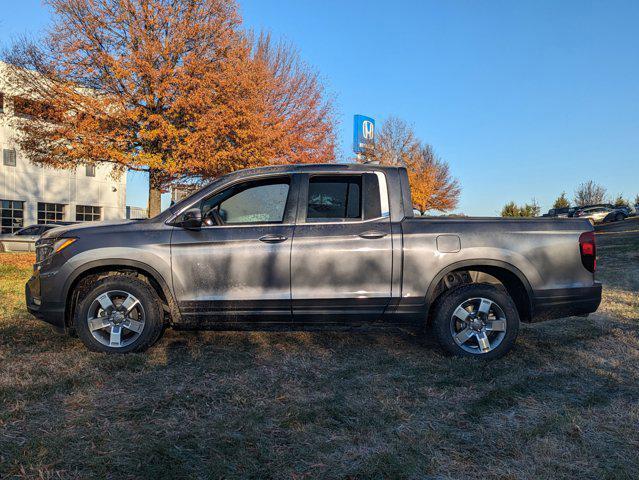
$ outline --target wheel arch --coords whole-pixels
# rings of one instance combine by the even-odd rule
[[[77,300],[74,296],[77,287],[82,280],[91,276],[105,274],[111,272],[131,272],[136,274],[145,278],[158,295],[163,303],[167,306],[173,321],[177,320],[180,314],[168,283],[164,277],[156,270],[152,267],[142,262],[129,259],[101,259],[86,263],[74,270],[70,276],[66,280],[63,290],[63,297],[65,300],[65,326],[70,326]]]
[[[445,292],[440,290],[444,278],[451,273],[458,271],[473,271],[485,273],[494,277],[504,286],[516,305],[522,321],[528,322],[532,319],[533,305],[533,290],[527,278],[518,268],[511,264],[503,261],[490,259],[470,259],[453,263],[444,268],[433,278],[426,295],[426,303],[428,311],[428,318],[432,318],[432,309],[440,295]]]

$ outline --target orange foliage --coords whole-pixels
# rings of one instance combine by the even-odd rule
[[[377,133],[374,149],[370,156],[384,165],[401,165],[406,167],[411,187],[413,206],[422,212],[429,210],[447,211],[453,209],[457,206],[460,190],[458,181],[451,177],[448,164],[437,157],[430,145],[424,144],[417,139],[412,128],[404,121],[395,117],[390,117],[383,124]]]
[[[114,165],[116,174],[128,169],[150,172],[151,193],[159,200],[159,190],[182,178],[210,178],[236,169],[273,163],[332,161],[334,154],[334,128],[332,107],[316,74],[301,62],[295,51],[285,44],[274,44],[268,36],[255,37],[242,30],[236,4],[227,0],[198,0],[187,2],[165,0],[46,0],[56,19],[46,40],[38,46],[23,42],[16,45],[6,59],[17,68],[11,68],[11,81],[20,87],[22,97],[36,99],[32,106],[46,105],[48,116],[31,115],[16,119],[19,147],[32,162],[63,168],[74,168],[80,163],[109,162]]]

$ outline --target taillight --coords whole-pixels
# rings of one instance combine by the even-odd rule
[[[593,231],[582,233],[579,238],[579,243],[582,263],[587,270],[594,273],[596,269],[596,248],[595,235]]]

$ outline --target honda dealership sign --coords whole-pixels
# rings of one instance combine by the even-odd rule
[[[355,153],[359,154],[364,153],[373,146],[375,130],[375,122],[373,118],[361,115],[354,115],[354,128],[353,149]]]

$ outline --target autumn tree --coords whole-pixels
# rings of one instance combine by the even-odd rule
[[[520,215],[520,209],[518,205],[513,201],[512,201],[504,205],[500,214],[503,217],[519,217]]]
[[[334,156],[333,109],[316,74],[300,60],[296,51],[286,44],[273,42],[268,35],[255,36],[242,30],[236,3],[228,0],[45,0],[55,18],[47,36],[35,44],[22,39],[4,56],[11,65],[10,81],[20,89],[19,96],[33,101],[25,116],[16,120],[18,146],[33,163],[73,169],[80,163],[109,162],[117,175],[128,169],[149,172],[149,214],[159,214],[161,191],[178,178],[207,179],[236,169],[278,162],[302,162],[331,161]]]
[[[590,181],[580,184],[575,192],[574,199],[575,206],[583,206],[603,203],[606,195],[606,189],[602,186],[591,180]]]
[[[457,205],[460,193],[460,187],[458,181],[451,176],[448,164],[436,156],[431,145],[424,143],[417,138],[412,127],[404,121],[396,117],[389,117],[377,132],[373,150],[370,154],[370,158],[378,161],[383,165],[401,165],[407,168],[412,194],[413,206],[423,212],[429,210],[444,211],[454,209]]]
[[[503,207],[500,215],[503,217],[534,217],[539,216],[540,212],[540,207],[534,197],[531,202],[532,203],[527,203],[522,206],[517,205],[516,203],[512,201],[508,203]]]
[[[630,205],[628,201],[623,196],[623,194],[619,194],[615,199],[613,203],[615,207],[629,207]]]
[[[570,203],[567,198],[566,196],[566,192],[565,191],[561,193],[561,194],[555,201],[552,208],[557,209],[568,208],[570,207]]]

